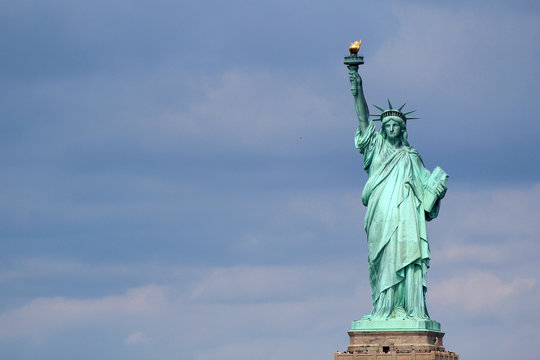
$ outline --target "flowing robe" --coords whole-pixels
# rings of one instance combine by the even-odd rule
[[[368,256],[370,279],[372,289],[373,311],[364,319],[410,318],[415,319],[430,319],[425,304],[425,293],[427,289],[426,274],[430,258],[430,252],[427,237],[426,222],[438,216],[439,200],[430,213],[424,212],[423,197],[425,183],[430,173],[425,167],[417,151],[409,146],[393,147],[377,130],[371,121],[364,133],[358,130],[355,137],[356,146],[364,156],[364,167],[369,177],[362,194],[362,202],[367,208],[365,219],[365,229],[367,236],[369,256]]]

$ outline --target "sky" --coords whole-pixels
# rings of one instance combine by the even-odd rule
[[[428,279],[427,303],[431,317],[441,323],[446,348],[466,359],[537,359],[535,350],[540,340],[540,275],[538,221],[540,213],[540,165],[537,142],[540,127],[536,111],[540,106],[540,3],[533,1],[217,1],[149,1],[5,0],[0,3],[0,200],[0,359],[194,359],[331,359],[334,351],[347,348],[350,323],[371,311],[362,189],[367,177],[353,140],[357,124],[344,57],[350,42],[361,39],[365,64],[360,67],[367,103],[384,106],[388,99],[421,117],[408,123],[409,143],[420,152],[427,168],[441,167],[451,176],[438,218],[427,225],[432,256]]]

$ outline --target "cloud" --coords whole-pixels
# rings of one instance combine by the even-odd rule
[[[130,345],[136,345],[141,343],[144,342],[145,338],[143,332],[139,331],[132,333],[127,336],[124,341],[125,344]]]
[[[436,247],[435,256],[436,258],[446,262],[470,262],[478,262],[492,264],[499,264],[503,262],[510,261],[515,257],[508,259],[510,254],[523,251],[521,249],[517,249],[512,244],[506,243],[498,244],[472,243],[472,244],[462,240],[454,239],[456,242],[449,243],[445,241],[443,244]]]
[[[358,259],[350,250],[339,261],[314,263],[309,265],[287,265],[271,266],[251,265],[220,267],[187,267],[156,265],[149,266],[99,267],[70,263],[54,262],[48,265],[46,260],[22,262],[3,279],[7,281],[36,277],[43,281],[60,273],[72,273],[78,280],[90,276],[111,278],[128,276],[140,278],[143,282],[160,277],[161,284],[145,284],[128,289],[117,294],[98,297],[38,297],[21,306],[4,310],[0,316],[0,342],[18,342],[31,349],[38,342],[48,342],[80,329],[88,329],[90,338],[99,341],[100,334],[127,347],[151,352],[162,358],[169,358],[180,351],[194,359],[206,359],[218,356],[224,359],[234,359],[258,352],[270,359],[284,358],[297,349],[298,343],[312,342],[309,349],[295,354],[299,359],[312,359],[323,353],[330,354],[346,345],[346,332],[351,321],[370,311],[370,294],[365,257]],[[505,271],[480,271],[470,264],[462,265],[462,275],[452,274],[457,256],[448,256],[443,263],[434,261],[432,265],[446,274],[429,283],[428,305],[445,318],[460,317],[476,318],[485,317],[498,321],[519,316],[524,312],[533,312],[540,295],[537,277],[518,274],[514,266]],[[314,206],[308,201],[303,208],[301,199],[291,199],[291,211],[298,211],[303,217],[321,221],[315,214],[325,202],[325,197],[312,199]],[[456,252],[473,252],[481,257],[482,249],[464,242]],[[463,208],[450,206],[438,221],[442,223],[445,216],[459,216]],[[505,190],[500,189],[477,196],[493,199],[495,205],[506,199],[494,195]],[[529,197],[536,192],[536,188],[514,192],[518,200]],[[341,226],[339,221],[323,211],[327,226]],[[455,196],[475,202],[474,192],[461,192]],[[493,216],[498,210],[496,206],[486,207],[485,216]],[[453,323],[448,320],[443,325],[452,330]],[[498,339],[497,333],[490,333],[491,339]],[[519,344],[526,346],[527,340],[520,339]],[[220,339],[209,344],[207,338]],[[461,236],[469,230],[466,226]],[[468,324],[473,328],[480,325]]]
[[[350,261],[343,264],[338,263],[324,266],[313,265],[309,266],[246,266],[214,269],[203,279],[197,285],[192,291],[191,296],[198,301],[221,303],[300,302],[310,298],[327,297],[329,293],[337,292],[347,287],[347,277],[342,276],[343,272],[350,271]]]
[[[213,2],[135,2],[128,8],[119,3],[101,1],[83,4],[61,0],[45,4],[35,0],[2,5],[0,40],[7,54],[0,59],[2,75],[2,174],[0,188],[3,248],[0,277],[3,299],[0,309],[0,358],[96,359],[96,343],[113,358],[177,358],[179,353],[193,359],[253,357],[322,359],[346,344],[349,323],[369,311],[370,301],[360,192],[365,175],[351,141],[356,123],[341,58],[350,37],[365,34],[365,87],[369,102],[405,101],[425,119],[410,124],[410,138],[428,163],[437,160],[452,176],[439,219],[429,224],[432,263],[429,296],[433,296],[433,307],[451,321],[464,321],[453,333],[463,335],[462,345],[478,334],[530,357],[537,337],[505,334],[494,324],[535,334],[538,302],[537,219],[539,198],[538,171],[529,155],[536,150],[538,122],[533,116],[519,116],[519,109],[538,107],[538,13],[524,3],[508,5],[463,2],[441,5],[421,1],[404,4],[315,3],[305,6],[284,1],[261,4]],[[508,358],[517,355],[501,348],[494,356]],[[490,320],[488,329],[477,322],[479,316]]]
[[[447,196],[443,201],[439,220],[431,225],[431,242],[434,258],[449,263],[463,263],[488,265],[499,267],[504,264],[515,263],[516,259],[527,259],[532,260],[538,250],[536,222],[537,215],[540,211],[540,184],[525,188],[511,188],[470,191],[449,191]]]
[[[4,339],[11,338],[29,337],[34,341],[39,341],[57,332],[67,329],[99,324],[110,324],[116,320],[136,315],[141,316],[149,316],[155,313],[162,305],[165,299],[164,288],[156,285],[147,285],[142,287],[131,289],[122,295],[112,295],[99,298],[80,299],[60,297],[37,298],[21,307],[5,311],[0,315],[0,337]]]
[[[353,282],[350,277],[355,275],[354,263],[345,262],[308,266],[249,266],[226,268],[200,268],[196,271],[192,268],[168,268],[163,271],[184,275],[179,277],[173,276],[163,285],[152,284],[131,288],[121,294],[98,297],[75,298],[71,297],[42,297],[34,299],[22,306],[4,310],[0,316],[0,339],[28,338],[38,340],[53,336],[67,329],[91,327],[106,327],[121,332],[138,325],[138,330],[132,330],[122,338],[124,342],[131,344],[153,341],[160,325],[165,329],[174,328],[184,335],[193,325],[192,334],[203,333],[203,329],[197,330],[197,323],[211,323],[220,318],[211,332],[224,331],[229,327],[245,329],[261,326],[275,329],[290,326],[298,326],[319,313],[329,315],[336,310],[327,305],[335,301],[349,303],[351,298],[340,294],[353,294],[359,285],[365,286],[368,280]],[[290,316],[273,316],[278,313]],[[102,276],[117,276],[113,273]],[[191,282],[194,275],[197,280]],[[134,272],[141,273],[143,269]]]
[[[502,311],[511,313],[517,315],[517,309],[510,310],[516,306],[516,302],[520,303],[520,298],[534,297],[538,300],[540,293],[537,284],[537,280],[533,277],[517,277],[509,282],[505,282],[491,273],[471,272],[465,276],[452,278],[440,283],[434,285],[430,292],[430,298],[436,303],[441,306],[454,306],[469,313],[478,315],[480,313],[494,315]]]
[[[504,236],[512,236],[521,238],[535,236],[537,232],[532,226],[540,209],[540,184],[536,184],[528,188],[511,188],[471,191],[459,193],[452,197],[453,206],[461,206],[467,209],[467,216],[462,218],[459,224],[465,230],[473,234],[480,232],[484,233],[497,234]]]
[[[449,173],[453,181],[487,181],[494,183],[525,181],[533,182],[538,178],[538,171],[523,154],[535,147],[539,123],[519,109],[523,109],[523,104],[538,104],[538,98],[533,95],[540,93],[538,57],[538,47],[535,40],[540,34],[538,12],[502,11],[499,6],[478,9],[474,6],[444,6],[415,3],[400,4],[394,3],[392,11],[396,20],[391,28],[391,33],[380,42],[362,70],[368,102],[383,105],[388,97],[399,106],[406,101],[408,110],[419,110],[414,114],[422,119],[409,122],[409,139],[428,163],[436,159]]]
[[[296,145],[301,137],[320,136],[320,132],[330,126],[329,119],[333,119],[332,106],[323,94],[306,81],[293,82],[278,75],[263,71],[230,70],[214,78],[206,78],[198,87],[198,92],[203,92],[203,96],[190,104],[186,110],[162,114],[159,118],[148,119],[149,123],[140,125],[150,131],[160,130],[159,137],[179,137],[190,144],[197,143],[199,148],[207,147],[216,151],[248,149],[254,153],[290,154],[292,146]]]
[[[479,101],[487,101],[502,86],[518,91],[535,85],[527,71],[517,71],[524,70],[535,71],[534,62],[535,46],[530,45],[540,31],[537,14],[511,11],[502,12],[497,8],[477,10],[471,7],[445,7],[421,4],[395,4],[393,9],[398,23],[394,36],[389,36],[378,50],[370,64],[374,69],[372,74],[383,88],[390,90],[397,88],[401,92],[427,95],[431,94],[440,98],[441,94],[449,95],[463,104],[477,106]],[[513,97],[519,94],[511,92],[505,95]],[[502,104],[491,104],[496,107]]]

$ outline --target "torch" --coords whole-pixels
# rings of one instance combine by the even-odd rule
[[[350,55],[344,58],[344,64],[346,65],[350,72],[358,72],[358,66],[364,64],[363,56],[359,56],[358,53],[362,40],[358,41],[352,42],[349,48]],[[358,89],[356,82],[353,83],[355,84],[351,84],[351,90],[353,95],[357,95]]]

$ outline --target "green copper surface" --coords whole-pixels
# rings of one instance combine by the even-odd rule
[[[402,331],[440,331],[440,323],[432,320],[398,319],[387,319],[385,320],[357,320],[352,322],[351,331]]]
[[[367,208],[364,225],[367,236],[369,271],[373,305],[371,313],[360,320],[353,322],[353,331],[380,329],[440,330],[440,324],[430,320],[425,301],[425,294],[427,290],[426,274],[430,264],[430,252],[426,226],[426,222],[437,217],[441,199],[445,196],[447,175],[442,169],[438,168],[432,174],[425,166],[418,152],[409,145],[407,137],[406,116],[401,112],[403,106],[395,110],[388,99],[389,109],[381,109],[381,127],[378,131],[369,117],[369,113],[362,86],[362,80],[358,73],[358,66],[354,67],[348,66],[352,92],[359,124],[355,137],[355,146],[363,156],[365,170],[369,177],[362,194],[362,202]]]

